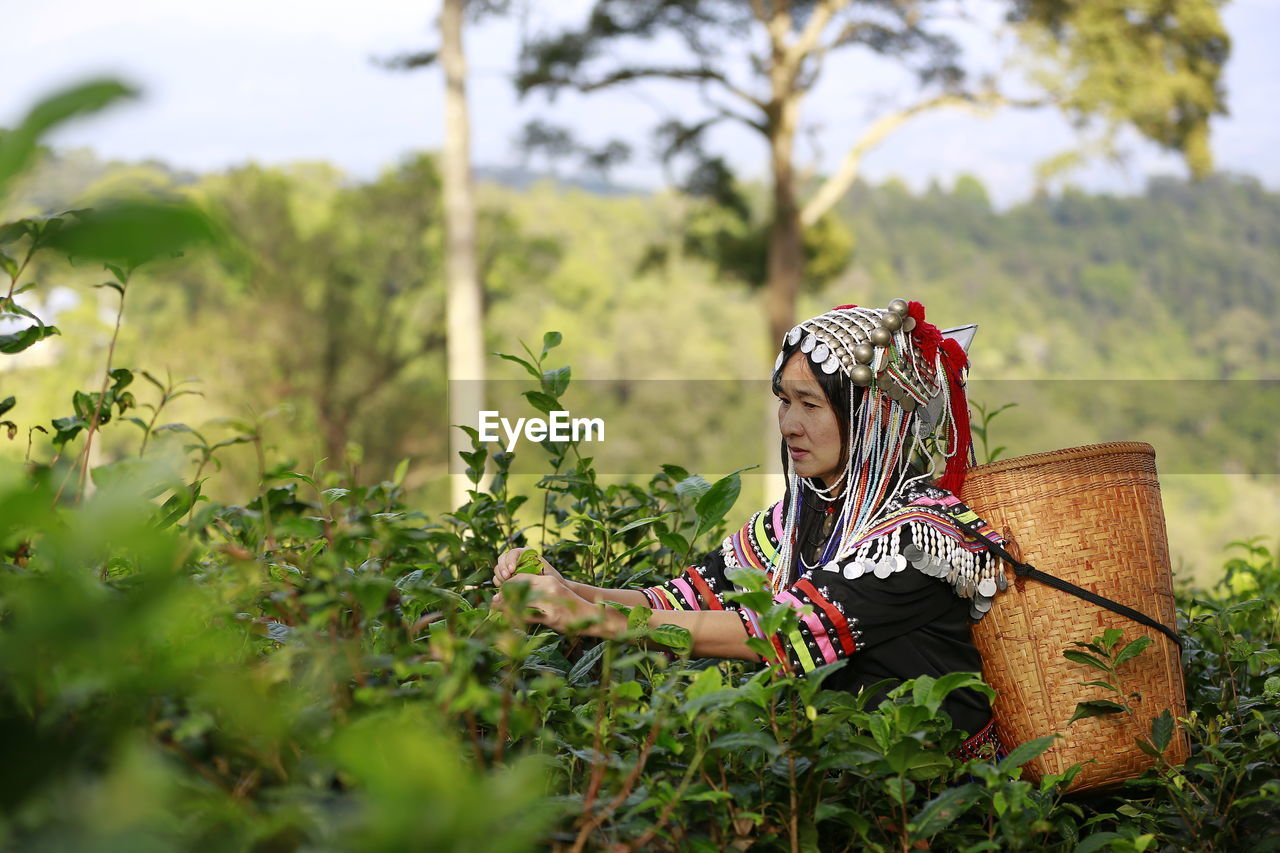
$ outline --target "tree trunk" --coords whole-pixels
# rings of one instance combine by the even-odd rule
[[[781,346],[784,337],[796,321],[796,303],[803,277],[805,260],[802,225],[797,201],[793,160],[794,140],[800,97],[798,93],[787,92],[775,79],[775,91],[769,138],[773,179],[773,216],[769,235],[766,282],[763,302],[771,348],[768,365],[772,367],[772,357]],[[763,475],[762,482],[764,505],[782,499],[785,484],[778,449],[779,436],[776,418],[776,403],[771,395],[766,395]]]
[[[467,0],[444,0],[440,18],[441,43],[440,56],[445,78],[445,138],[442,165],[445,236],[447,367],[449,391],[449,467],[459,463],[458,452],[471,449],[469,439],[455,424],[475,426],[484,400],[482,293],[476,270],[475,251],[476,220],[469,147],[469,116],[466,98],[466,63],[463,45],[463,16]],[[450,476],[452,506],[466,502],[468,482],[462,473]]]

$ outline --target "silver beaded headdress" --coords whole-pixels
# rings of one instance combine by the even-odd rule
[[[828,558],[845,558],[877,521],[887,503],[909,483],[926,479],[951,492],[959,492],[968,461],[970,442],[967,402],[964,390],[968,346],[977,328],[974,324],[942,332],[926,321],[922,304],[894,298],[884,310],[844,305],[798,324],[787,333],[774,370],[776,375],[788,350],[805,353],[816,373],[843,373],[864,393],[851,395],[845,466],[837,481],[824,487],[796,476],[793,465],[788,461],[788,481],[791,503],[787,508],[786,530],[794,530],[802,488],[829,502],[847,496],[836,528],[838,539],[828,547]],[[783,537],[777,583],[786,583],[794,546],[789,535]],[[913,477],[907,475],[911,459],[921,460],[926,471]]]

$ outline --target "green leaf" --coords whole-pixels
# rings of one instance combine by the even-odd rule
[[[55,93],[36,104],[16,129],[0,136],[0,194],[3,194],[5,184],[15,175],[22,171],[34,156],[40,139],[50,130],[74,117],[98,111],[115,102],[136,95],[136,90],[114,80],[98,80],[84,83]]]
[[[685,627],[665,623],[657,626],[651,630],[651,636],[653,640],[670,648],[677,653],[684,653],[690,651],[692,647],[692,633]]]
[[[216,229],[206,215],[191,203],[183,201],[165,201],[140,198],[113,202],[88,212],[63,226],[46,242],[49,246],[72,257],[104,261],[112,261],[131,267],[164,256],[172,256],[193,245],[212,245],[219,242]]]
[[[542,389],[550,396],[557,398],[564,394],[570,381],[571,375],[571,369],[568,365],[544,372],[541,377]]]
[[[514,355],[494,351],[492,354],[496,355],[501,358],[521,365],[529,373],[535,378],[541,380],[541,374],[535,366],[526,360]]]
[[[676,555],[682,556],[690,551],[690,543],[681,535],[677,533],[659,533],[657,536],[659,542],[665,547],[673,551]]]
[[[1082,682],[1082,686],[1094,686],[1101,687],[1116,693],[1120,692],[1119,688],[1109,682],[1101,681],[1089,681],[1085,682]]]
[[[694,510],[698,520],[697,536],[713,528],[720,523],[728,512],[733,507],[741,493],[741,481],[740,472],[745,469],[740,469],[717,481],[699,498]]]
[[[0,417],[16,406],[16,398],[13,396],[9,396],[0,402]]]
[[[402,485],[408,472],[410,464],[410,458],[406,457],[398,463],[393,474],[392,481],[397,487]]]
[[[116,290],[122,299],[125,294],[124,288],[120,283],[113,281],[109,281],[92,286],[95,288],[110,288]]]
[[[711,488],[711,484],[700,475],[693,475],[687,477],[676,484],[675,489],[677,496],[684,498],[693,498],[695,501],[700,498]]]
[[[1075,848],[1074,853],[1093,853],[1106,847],[1113,841],[1119,840],[1123,837],[1114,832],[1099,832],[1088,836],[1082,840]]]
[[[1174,732],[1174,719],[1169,709],[1164,709],[1161,714],[1153,718],[1151,728],[1152,740],[1157,749],[1162,753],[1166,750],[1170,743]]]
[[[1102,645],[1109,653],[1123,636],[1123,630],[1116,628],[1109,628],[1104,631],[1101,641]]]
[[[539,558],[539,550],[531,548],[522,552],[517,560],[515,574],[541,574],[542,568]]]
[[[1092,700],[1084,702],[1077,703],[1076,710],[1072,717],[1068,720],[1068,724],[1084,718],[1109,715],[1126,711],[1125,706],[1110,700]]]
[[[928,802],[911,820],[908,826],[912,840],[922,840],[930,837],[944,829],[981,799],[982,791],[976,783],[971,782],[956,787],[948,788]]]
[[[1069,649],[1063,651],[1063,656],[1069,660],[1087,665],[1104,672],[1110,672],[1108,666],[1097,658],[1087,653]]]
[[[12,258],[6,254],[0,252],[0,269],[12,279],[17,277],[19,268],[18,263]]]
[[[546,414],[549,414],[554,411],[560,410],[560,404],[558,400],[540,391],[525,391],[524,396],[535,409]]]
[[[56,326],[34,325],[13,333],[0,334],[0,353],[13,354],[23,351],[40,341],[51,336],[61,334]]]
[[[637,605],[630,608],[627,614],[627,619],[628,629],[633,630],[638,630],[647,627],[651,616],[653,612],[651,608],[641,605]]]
[[[656,522],[674,513],[669,512],[662,515],[643,518],[632,522],[614,532],[614,537],[619,537],[623,534],[630,531]]]
[[[563,338],[561,333],[557,331],[551,331],[544,334],[542,348],[542,356],[545,357],[550,350],[560,345]]]
[[[772,753],[778,745],[771,735],[763,731],[735,731],[717,737],[708,746],[709,750],[723,749],[735,752],[749,748],[757,748],[767,753]]]
[[[565,679],[571,686],[580,683],[585,676],[600,659],[603,655],[607,647],[606,642],[601,642],[585,653],[569,671]]]
[[[1151,645],[1152,641],[1151,637],[1143,635],[1128,644],[1114,657],[1114,665],[1118,667],[1122,663],[1135,657],[1142,653],[1145,649]]]
[[[1008,755],[998,763],[998,768],[1001,773],[1009,773],[1041,755],[1051,747],[1056,739],[1056,734],[1031,740],[1019,745],[1010,751]]]

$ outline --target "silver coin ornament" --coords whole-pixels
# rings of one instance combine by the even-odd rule
[[[874,570],[875,576],[880,579],[884,579],[894,572],[892,561],[885,559],[876,563]]]
[[[802,330],[799,326],[795,326],[787,333],[787,341],[788,345],[794,346],[799,340],[802,334]]]
[[[922,558],[923,554],[919,547],[913,543],[909,543],[903,548],[902,553],[905,557],[913,563],[917,562]]]
[[[775,373],[782,367],[783,363],[783,353],[779,352],[774,364],[773,372]]]
[[[848,563],[844,566],[843,573],[845,578],[849,580],[856,580],[864,574],[864,568],[861,562],[856,560]]]
[[[808,333],[800,345],[801,351],[807,354],[813,350],[817,343],[817,337],[812,333]]]
[[[974,602],[974,606],[983,613],[990,611],[992,604],[992,600],[988,597],[978,596]]]
[[[824,570],[835,573],[840,572],[841,568],[837,562],[833,560],[823,565]]]
[[[903,555],[899,554],[893,556],[890,561],[892,565],[892,571],[896,573],[905,570],[908,560]]]
[[[989,599],[993,597],[997,592],[997,585],[994,579],[990,578],[984,578],[978,585],[977,590],[980,595]]]
[[[819,344],[812,351],[811,357],[814,362],[819,364],[825,361],[830,354],[830,348],[825,344]]]
[[[822,369],[825,374],[834,374],[840,367],[840,360],[834,355],[830,355],[822,365]]]
[[[997,574],[996,581],[998,590],[1002,592],[1008,589],[1008,581],[1002,570]]]

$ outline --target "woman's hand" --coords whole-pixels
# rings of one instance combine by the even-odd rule
[[[530,611],[524,616],[532,621],[543,624],[562,634],[572,625],[587,622],[602,614],[601,607],[580,596],[552,569],[553,574],[521,575],[515,578],[516,582],[527,583],[529,590],[526,602]],[[500,590],[491,601],[490,608],[503,609],[509,604]]]
[[[517,565],[521,554],[532,549],[527,547],[521,547],[508,550],[499,557],[494,569],[493,582],[495,586],[501,586],[516,575]],[[544,559],[539,554],[537,558],[541,570],[538,576],[548,576],[563,581],[562,575]],[[529,575],[526,577],[535,577],[535,575]]]

